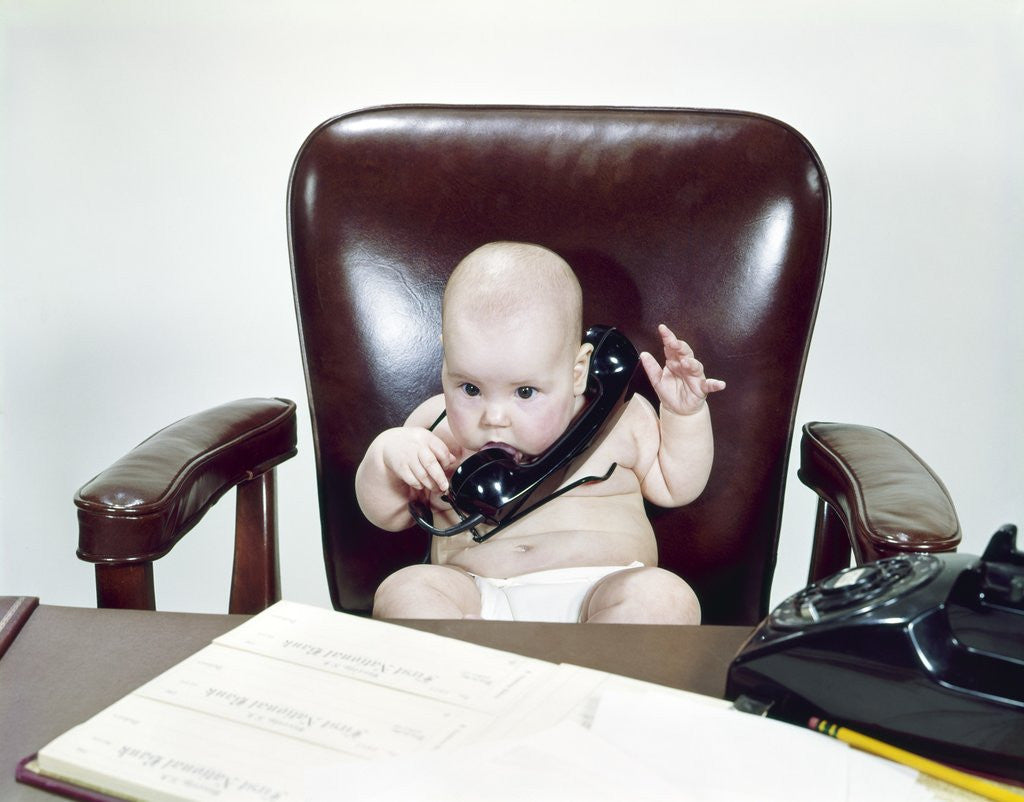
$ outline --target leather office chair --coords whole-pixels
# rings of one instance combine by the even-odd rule
[[[332,601],[338,609],[368,612],[376,585],[394,569],[423,559],[428,543],[423,532],[381,533],[365,521],[354,499],[353,474],[369,442],[381,429],[400,424],[420,401],[440,390],[440,298],[447,275],[462,256],[489,240],[517,240],[543,244],[569,260],[584,287],[584,324],[616,324],[642,349],[660,353],[655,326],[663,321],[692,344],[711,374],[730,383],[711,403],[717,453],[709,484],[700,499],[682,509],[651,510],[663,565],[685,577],[701,599],[706,623],[754,624],[767,612],[798,393],[822,284],[829,233],[829,193],[825,173],[812,147],[794,129],[764,116],[726,111],[639,109],[420,106],[371,109],[326,121],[311,134],[296,157],[289,188],[288,215],[295,297],[310,400],[327,575]],[[271,467],[294,452],[294,406],[278,400],[250,400],[197,415],[156,436],[79,491],[80,557],[96,563],[100,605],[153,606],[151,560],[168,550],[217,497],[241,478],[236,574],[250,552],[273,555]],[[905,551],[949,551],[960,542],[959,524],[945,488],[920,459],[895,438],[872,428],[811,423],[803,431],[800,476],[820,497],[811,579],[848,565],[851,550],[859,563]],[[259,609],[277,597],[276,557],[269,556],[251,568],[259,591],[249,596],[232,591],[232,610]]]

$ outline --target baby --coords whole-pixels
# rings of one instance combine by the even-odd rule
[[[642,499],[664,507],[682,506],[696,498],[707,483],[714,447],[706,396],[725,387],[724,382],[706,378],[691,349],[662,324],[659,328],[665,355],[664,367],[648,352],[640,360],[660,400],[660,416],[639,393],[632,396],[617,423],[565,484],[583,476],[603,476],[614,462],[618,466],[606,481],[581,485],[520,518],[481,543],[468,532],[432,539],[431,563],[406,567],[386,578],[375,594],[373,615],[382,618],[476,618],[510,620],[694,624],[700,621],[700,605],[691,588],[679,576],[657,567],[657,545]],[[446,285],[442,309],[442,393],[420,404],[403,426],[383,431],[370,445],[356,473],[356,496],[367,519],[384,530],[397,531],[411,526],[410,500],[428,505],[439,528],[454,526],[460,518],[441,498],[457,465],[483,448],[501,447],[521,462],[542,453],[567,427],[584,405],[591,345],[581,343],[582,294],[570,266],[553,252],[532,244],[500,242],[481,246],[459,263]]]

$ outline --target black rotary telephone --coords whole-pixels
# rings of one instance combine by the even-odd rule
[[[982,557],[950,553],[895,556],[845,570],[811,585],[780,604],[759,626],[730,665],[726,694],[739,707],[802,725],[819,716],[903,748],[966,769],[1024,781],[1024,552],[1015,548],[1016,528],[1009,524],[994,534]]]
[[[584,477],[562,488],[562,483],[586,458],[611,430],[624,410],[632,380],[639,364],[639,355],[632,343],[613,327],[593,326],[586,333],[583,342],[593,344],[585,393],[586,404],[564,433],[542,454],[528,462],[518,464],[500,447],[481,450],[460,464],[451,478],[449,490],[443,497],[463,520],[447,530],[434,527],[429,509],[424,504],[410,503],[410,511],[419,526],[434,535],[448,537],[471,529],[475,541],[481,542],[496,534],[499,530],[541,505],[580,485],[608,479],[617,465],[613,463],[604,475]],[[481,536],[474,528],[485,523],[495,527]]]

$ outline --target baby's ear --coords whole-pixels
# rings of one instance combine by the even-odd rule
[[[573,372],[573,392],[576,397],[582,395],[586,388],[589,371],[590,360],[593,350],[593,345],[590,343],[583,343],[579,350],[574,363]]]

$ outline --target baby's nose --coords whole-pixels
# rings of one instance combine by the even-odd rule
[[[481,423],[486,427],[505,426],[509,425],[509,419],[507,411],[504,404],[500,403],[490,403],[485,406]]]

